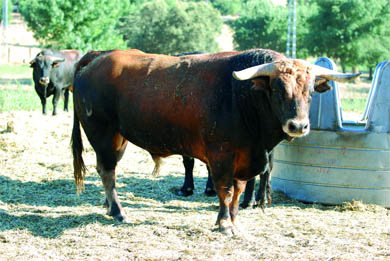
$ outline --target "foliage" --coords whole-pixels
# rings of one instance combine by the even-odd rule
[[[158,0],[156,1],[146,2],[135,11],[128,14],[126,18],[121,21],[120,29],[127,43],[128,47],[140,49],[146,52],[172,54],[183,52],[196,51],[205,51],[210,52],[217,51],[218,47],[216,40],[216,35],[221,31],[222,21],[219,12],[215,9],[203,2],[189,2]]]
[[[310,31],[308,38],[309,50],[316,55],[324,55],[335,59],[339,59],[342,65],[356,66],[360,63],[375,64],[384,55],[388,56],[390,48],[389,43],[390,12],[388,0],[357,0],[353,1],[345,0],[317,0],[318,10],[317,15],[313,16],[309,19]]]
[[[7,0],[8,2],[8,22],[9,22],[11,18],[11,14],[13,9],[13,4],[12,0]],[[2,22],[3,18],[3,10],[4,0],[1,0],[0,3],[0,19]]]
[[[239,12],[241,8],[243,3],[247,2],[247,0],[227,0],[229,1],[223,0],[183,0],[181,1],[190,2],[205,2],[212,5],[215,8],[219,10],[222,15],[235,15]]]
[[[257,1],[249,1],[242,9],[239,19],[232,21],[231,25],[235,32],[234,35],[234,41],[237,46],[237,49],[242,50],[253,48],[266,48],[281,51],[285,50],[286,42],[287,11],[284,7],[275,5],[273,3],[265,1]]]
[[[34,32],[34,36],[45,46],[60,49],[80,49],[84,51],[92,49],[106,49],[121,48],[125,46],[122,38],[114,28],[122,11],[126,9],[128,5],[128,1],[118,0],[106,0],[102,1],[86,0],[22,0],[20,4],[20,10],[22,14],[27,22],[29,28]]]
[[[233,0],[229,1],[223,0],[215,0],[211,2],[214,8],[218,9],[223,15],[234,15],[238,13],[241,10],[242,2],[241,0]]]
[[[288,13],[288,8],[281,5],[276,5],[271,2],[263,1],[253,1],[248,1],[241,10],[240,18],[230,23],[235,32],[234,37],[234,41],[237,46],[237,48],[241,50],[253,48],[263,48],[272,49],[283,53],[286,49]],[[304,58],[308,56],[308,52],[306,48],[306,36],[308,32],[307,23],[307,19],[316,9],[303,2],[297,9],[297,22],[296,33],[297,37],[296,41],[297,45],[297,57]]]

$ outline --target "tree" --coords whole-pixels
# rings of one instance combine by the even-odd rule
[[[346,66],[356,66],[360,64],[371,64],[381,56],[380,52],[389,55],[390,45],[385,46],[385,43],[389,43],[388,35],[389,31],[385,29],[390,27],[390,12],[388,0],[317,0],[318,7],[318,13],[309,19],[310,29],[311,32],[308,37],[309,49],[313,54],[320,55],[324,55],[340,61],[344,71]]]
[[[87,0],[22,0],[20,3],[20,10],[26,21],[28,26],[34,33],[35,38],[39,40],[45,47],[50,47],[58,49],[80,49],[84,51],[95,49],[105,49],[124,48],[125,44],[120,34],[115,30],[115,26],[124,9],[128,7],[128,1],[120,0],[105,0],[101,1]]]
[[[146,52],[171,54],[194,51],[204,51],[211,52],[219,50],[216,40],[217,34],[221,31],[222,25],[222,20],[218,11],[207,4],[203,2],[196,3],[190,2],[156,0],[156,1],[147,2],[138,8],[139,9],[127,15],[120,25],[120,29],[127,43],[128,47],[142,50]]]
[[[272,49],[280,52],[285,51],[286,43],[287,17],[287,10],[282,6],[275,5],[271,2],[265,1],[258,1],[254,0],[249,2],[243,6],[242,11],[239,18],[230,23],[234,31],[234,42],[237,46],[237,49],[242,50],[253,48],[263,48]]]
[[[273,4],[272,2],[251,0],[242,7],[239,19],[231,22],[231,25],[235,32],[234,37],[234,41],[237,46],[237,49],[243,50],[253,48],[261,48],[272,49],[281,52],[285,52],[286,48],[287,34],[288,10],[286,6]],[[307,24],[307,20],[311,13],[315,11],[315,9],[305,1],[299,1],[297,7],[297,25],[296,29],[297,41],[297,57],[301,58],[305,58],[309,55],[306,46],[306,36],[308,32]]]
[[[215,8],[219,10],[220,10],[221,14],[226,15],[233,15],[237,14],[240,10],[242,5],[242,0],[232,0],[228,1],[224,0],[214,0],[210,2],[213,6]]]

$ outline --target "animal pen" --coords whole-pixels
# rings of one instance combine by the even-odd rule
[[[289,196],[301,201],[328,204],[340,204],[354,200],[390,207],[390,70],[390,60],[379,64],[376,68],[362,119],[358,121],[347,121],[343,119],[337,83],[331,81],[332,90],[322,95],[314,94],[310,112],[311,131],[309,135],[289,143],[283,142],[275,148],[275,161],[272,176],[272,189],[283,192]],[[335,70],[335,64],[327,58],[319,58],[315,64]]]

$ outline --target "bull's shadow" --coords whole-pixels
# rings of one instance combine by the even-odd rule
[[[25,182],[18,180],[9,179],[8,177],[0,176],[0,201],[9,204],[23,204],[33,206],[45,206],[52,207],[67,206],[69,207],[87,204],[95,206],[103,205],[104,193],[100,178],[97,173],[89,173],[86,178],[85,191],[77,196],[75,190],[74,181],[71,179],[60,179],[42,182],[29,181]],[[183,197],[176,194],[182,185],[184,177],[179,173],[172,173],[173,175],[166,175],[155,178],[146,176],[145,178],[141,178],[134,171],[122,174],[119,173],[117,180],[118,186],[118,193],[124,206],[128,205],[132,207],[141,208],[146,206],[142,204],[132,204],[130,199],[126,198],[125,194],[130,193],[135,197],[140,198],[151,199],[163,203],[179,200],[189,202],[196,201],[194,202],[208,203],[216,205],[218,201],[217,197],[207,197],[204,193],[205,185],[207,181],[207,177],[194,177],[194,183],[195,187],[194,194],[188,197]],[[273,192],[273,204],[280,205],[300,204],[299,202],[280,196],[280,193]],[[97,182],[99,185],[92,184],[89,182]]]
[[[102,189],[103,188],[90,184],[86,184],[86,193],[78,195],[75,192],[75,188],[73,180],[69,179],[59,179],[50,181],[40,182],[29,181],[25,182],[18,180],[9,179],[8,177],[0,176],[0,201],[9,204],[23,204],[33,206],[44,206],[53,207],[66,206],[70,207],[84,204],[99,205],[100,202],[96,202],[91,193],[96,193],[97,196]]]
[[[26,229],[36,236],[47,238],[56,238],[62,235],[64,231],[78,227],[90,224],[98,223],[111,226],[115,223],[117,225],[134,227],[135,226],[141,226],[145,225],[152,226],[156,225],[157,222],[145,220],[144,222],[130,223],[126,224],[120,223],[104,214],[96,214],[94,213],[86,215],[62,215],[58,217],[49,217],[41,215],[40,213],[32,212],[22,215],[12,215],[3,210],[0,210],[0,220],[2,221],[0,224],[0,231],[13,230],[22,230]]]
[[[41,182],[14,180],[0,175],[0,201],[7,204],[21,204],[33,206],[41,206],[56,207],[65,206],[69,207],[87,204],[94,206],[102,206],[104,199],[104,190],[101,184],[101,180],[97,173],[89,173],[86,178],[85,191],[77,196],[73,179],[59,179]],[[156,179],[135,177],[134,173],[127,173],[123,175],[119,173],[117,180],[118,186],[117,190],[124,207],[128,206],[132,208],[142,208],[147,206],[138,202],[134,205],[131,199],[126,198],[125,194],[130,193],[139,198],[151,199],[163,203],[173,200],[194,201],[198,201],[206,203],[217,203],[216,197],[207,197],[203,194],[204,188],[207,178],[195,178],[196,191],[193,196],[185,197],[177,196],[175,191],[179,189],[183,182],[183,177],[163,176]],[[91,184],[91,182],[96,182],[100,185]]]
[[[135,172],[129,172],[124,175],[120,175],[117,179],[117,182],[125,184],[126,186],[118,188],[119,195],[123,191],[134,193],[134,196],[151,199],[160,202],[165,203],[173,200],[177,201],[178,200],[190,202],[194,201],[204,203],[217,203],[217,197],[207,197],[204,193],[207,181],[207,177],[194,177],[194,185],[195,187],[193,195],[187,197],[179,196],[177,194],[184,182],[184,174],[179,172],[172,172],[168,175],[154,177],[151,175],[145,174],[146,178],[141,177]]]
[[[1,222],[0,229],[2,231],[19,229],[23,230],[26,229],[36,236],[47,238],[55,238],[61,236],[64,231],[70,229],[77,227],[86,225],[97,222],[103,224],[108,224],[112,225],[112,219],[105,215],[96,214],[80,215],[65,215],[58,217],[47,217],[34,213],[22,215],[14,215],[10,214],[3,210],[0,210],[0,218]]]

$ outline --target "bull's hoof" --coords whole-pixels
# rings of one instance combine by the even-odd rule
[[[263,202],[255,202],[255,205],[254,203],[253,208],[262,208],[260,209],[264,212],[263,213],[265,212],[266,204]]]
[[[177,193],[178,196],[186,197],[190,196],[194,194],[193,190],[179,190]]]
[[[114,217],[114,218],[120,222],[123,223],[127,223],[126,217],[124,215],[120,214],[119,214]]]
[[[231,222],[225,221],[226,222],[221,222],[221,224],[219,226],[219,230],[222,234],[230,236],[235,236],[239,235],[239,231],[238,230]]]
[[[213,197],[217,195],[216,191],[213,189],[211,189],[207,188],[204,193],[205,195],[209,197]]]
[[[109,204],[107,199],[105,199],[105,201],[103,205],[103,207],[108,209],[109,208]]]
[[[244,209],[245,209],[253,205],[253,202],[252,201],[248,202],[249,201],[243,201],[239,206]]]

